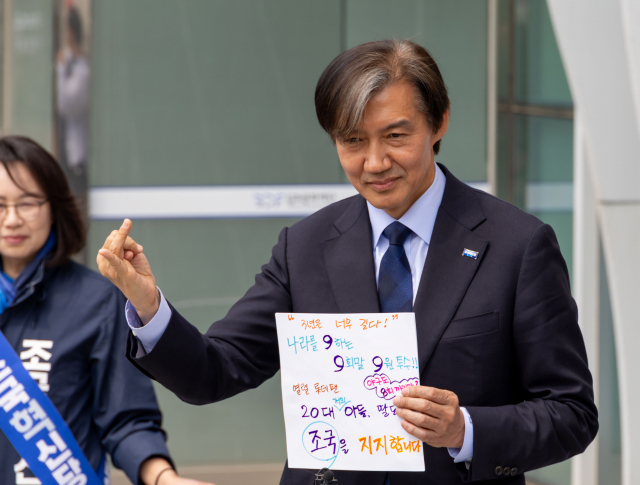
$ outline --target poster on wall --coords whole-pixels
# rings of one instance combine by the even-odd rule
[[[87,213],[88,170],[89,165],[90,141],[90,81],[91,71],[90,64],[91,0],[56,0],[54,18],[55,86],[54,100],[55,112],[55,153],[67,177],[72,191],[76,197],[86,219]]]

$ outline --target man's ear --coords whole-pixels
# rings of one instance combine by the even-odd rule
[[[432,145],[441,140],[447,131],[449,123],[449,109],[443,115],[443,117],[441,125],[437,132],[433,134],[432,141]]]

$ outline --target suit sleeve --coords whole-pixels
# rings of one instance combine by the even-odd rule
[[[254,286],[234,305],[223,319],[214,323],[204,336],[173,308],[171,318],[165,332],[150,353],[139,352],[137,339],[129,333],[126,350],[128,358],[145,373],[173,392],[185,402],[200,405],[219,401],[258,386],[277,372],[280,368],[275,319],[275,312],[290,312],[292,307],[286,259],[287,228],[280,233],[278,242],[272,251],[272,257],[256,277]]]
[[[469,471],[461,464],[455,465],[465,482],[501,478],[496,472],[496,467],[517,469],[519,473],[535,469],[565,460],[583,451],[594,438],[598,429],[597,409],[594,403],[592,379],[588,367],[585,347],[577,319],[577,307],[571,295],[568,272],[553,230],[547,225],[542,225],[535,231],[528,244],[522,262],[517,284],[512,326],[519,404],[496,407],[466,407],[473,420],[474,430],[473,461]]]
[[[93,394],[93,420],[98,430],[103,447],[111,455],[114,465],[124,471],[133,484],[139,484],[139,470],[142,463],[151,457],[160,456],[172,462],[165,443],[166,436],[161,427],[162,418],[150,380],[135,369],[122,354],[121,349],[126,340],[127,326],[124,315],[125,297],[113,286],[100,314],[109,320],[101,324],[99,340],[93,349],[91,365]]]

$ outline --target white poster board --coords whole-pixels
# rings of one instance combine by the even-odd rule
[[[385,471],[424,471],[423,443],[403,430],[392,402],[393,398],[402,388],[419,384],[419,371],[415,317],[414,313],[382,314],[291,314],[277,313],[276,318],[280,358],[283,401],[289,468]]]

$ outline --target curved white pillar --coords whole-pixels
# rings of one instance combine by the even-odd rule
[[[610,288],[616,348],[620,397],[622,460],[622,480],[624,485],[639,483],[638,473],[633,471],[634,457],[640,456],[640,380],[636,373],[640,367],[640,326],[638,322],[637,302],[640,291],[640,255],[637,249],[640,245],[640,78],[640,9],[637,0],[547,0],[555,32],[576,107],[587,157],[592,167],[592,183]],[[586,477],[592,464],[585,458],[576,460],[573,484],[582,483],[575,480]],[[591,264],[583,260],[579,264]]]

